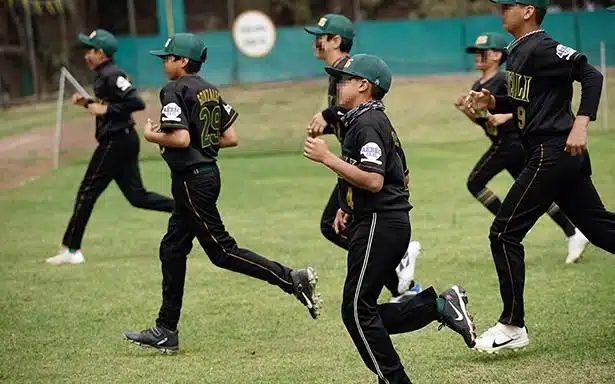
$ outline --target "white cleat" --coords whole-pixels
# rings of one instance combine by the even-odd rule
[[[577,229],[575,229],[575,234],[568,238],[568,255],[566,260],[566,264],[571,264],[576,262],[580,260],[586,247],[589,243],[589,240]]]
[[[397,267],[396,270],[399,282],[398,283],[398,292],[406,292],[409,290],[413,280],[415,271],[416,259],[419,255],[421,250],[421,246],[420,242],[416,241],[411,241],[408,246],[406,253]]]
[[[507,349],[517,350],[526,347],[529,343],[529,339],[526,327],[520,328],[515,326],[502,324],[498,322],[495,326],[490,328],[479,337],[476,341],[475,349],[482,352],[493,353],[498,353],[500,350]]]
[[[84,256],[80,250],[75,251],[77,252],[71,253],[67,248],[63,248],[56,256],[50,257],[46,259],[46,263],[53,265],[68,264],[80,264],[85,262]]]

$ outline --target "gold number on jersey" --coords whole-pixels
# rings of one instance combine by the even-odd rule
[[[211,109],[205,106],[200,110],[199,119],[201,122],[201,148],[205,148],[213,145],[217,145],[219,140],[219,135],[221,120],[221,109],[219,105],[217,105]]]
[[[352,186],[351,188],[349,185],[347,190],[346,197],[346,201],[348,206],[352,209],[354,209],[353,196]]]
[[[488,123],[485,123],[487,132],[490,136],[497,137],[498,133],[498,128]]]
[[[526,111],[524,107],[522,106],[518,106],[517,109],[517,115],[518,125],[519,129],[524,129],[526,124]]]

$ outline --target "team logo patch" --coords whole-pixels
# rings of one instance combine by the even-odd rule
[[[321,17],[318,23],[318,26],[323,27],[324,27],[324,26],[327,22],[327,18],[323,17]]]
[[[560,44],[556,46],[556,53],[559,58],[567,60],[570,60],[575,53],[577,53],[578,52],[574,49]]]
[[[478,36],[475,42],[476,45],[481,45],[486,44],[488,40],[488,36],[484,35],[480,35],[482,36]]]
[[[382,162],[378,160],[382,155],[382,150],[377,144],[373,142],[369,142],[361,148],[360,153],[362,156],[361,163],[366,162],[370,162],[378,165],[382,165]]]
[[[179,117],[181,114],[181,109],[176,103],[172,102],[167,104],[162,108],[162,115],[161,121],[168,121],[181,122],[181,119]]]
[[[96,32],[95,30],[93,31],[89,34],[89,38],[92,39],[96,36]]]
[[[117,80],[116,81],[116,86],[123,92],[130,88],[131,86],[131,84],[127,79],[122,76],[118,76]]]

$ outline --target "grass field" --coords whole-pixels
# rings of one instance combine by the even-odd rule
[[[160,270],[157,246],[166,228],[166,215],[131,209],[114,184],[98,202],[87,230],[83,251],[87,261],[85,265],[50,267],[43,260],[55,252],[72,208],[74,195],[85,168],[82,161],[16,189],[0,192],[2,258],[0,262],[0,336],[3,340],[4,360],[0,367],[0,383],[279,383],[364,384],[377,382],[359,358],[341,322],[339,310],[346,255],[318,234],[320,212],[336,179],[331,173],[303,158],[300,150],[305,124],[323,100],[324,83],[265,90],[227,89],[225,98],[242,113],[238,127],[242,147],[221,155],[223,186],[220,209],[229,230],[241,244],[292,266],[316,266],[325,303],[321,319],[314,322],[298,302],[272,286],[215,268],[197,245],[191,253],[180,332],[181,353],[173,357],[137,348],[122,341],[122,331],[147,327],[153,324],[160,302]],[[615,257],[591,246],[580,264],[565,266],[566,237],[548,218],[542,218],[527,239],[526,312],[531,344],[525,351],[494,356],[481,355],[467,349],[459,336],[446,328],[438,332],[435,323],[418,332],[392,338],[414,383],[428,384],[467,383],[583,383],[615,383],[615,300]],[[424,250],[417,263],[418,280],[441,291],[456,282],[468,289],[470,308],[481,333],[494,323],[501,308],[498,285],[486,238],[491,216],[465,189],[466,175],[488,144],[479,129],[466,123],[452,106],[452,99],[471,81],[395,81],[392,94],[384,100],[403,142],[412,174],[413,238],[421,241]],[[594,180],[607,206],[615,204],[615,133],[601,132],[600,124],[593,124],[590,140]],[[142,171],[147,188],[169,193],[169,171],[151,146],[144,144]],[[502,196],[512,180],[502,174],[490,186]]]

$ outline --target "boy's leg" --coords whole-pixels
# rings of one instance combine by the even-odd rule
[[[355,345],[367,367],[375,373],[383,383],[410,383],[391,341],[378,310],[377,300],[384,285],[385,277],[393,271],[403,256],[410,237],[409,219],[406,212],[401,212],[395,217],[390,213],[379,218],[379,214],[374,213],[369,217],[354,221],[350,230],[350,244],[348,256],[348,270],[343,292],[342,307],[342,319]]]
[[[487,186],[488,182],[503,170],[506,164],[506,159],[500,155],[500,145],[494,142],[479,160],[470,173],[467,182],[467,187],[470,193],[486,208],[493,214],[497,214],[501,204],[500,200]]]
[[[561,161],[560,138],[553,141],[533,146],[528,154],[527,164],[509,191],[491,227],[489,236],[492,254],[495,264],[500,286],[500,292],[503,303],[503,310],[499,320],[500,325],[491,328],[477,339],[476,348],[483,351],[494,352],[503,348],[519,348],[525,346],[528,342],[524,319],[524,288],[525,276],[524,249],[521,242],[527,233],[553,202],[558,189],[558,179],[565,168]]]
[[[129,332],[125,333],[127,340],[142,345],[156,348],[166,352],[173,352],[179,349],[177,326],[180,318],[183,299],[187,257],[191,250],[194,236],[181,214],[174,212],[169,219],[168,229],[161,242],[159,252],[162,274],[162,303],[155,326],[139,332]]]
[[[115,163],[112,156],[117,156],[114,140],[110,139],[100,143],[95,150],[91,158],[75,199],[75,203],[73,213],[63,236],[62,245],[71,250],[76,250],[80,249],[85,230],[96,201],[109,184],[113,178],[115,170]],[[48,258],[48,263],[57,264],[53,261],[59,257]]]
[[[180,205],[179,209],[185,209],[188,213],[187,222],[207,255],[216,266],[262,280],[279,287],[286,293],[293,294],[308,308],[310,315],[315,319],[318,315],[319,298],[315,288],[317,278],[312,268],[300,270],[294,270],[278,262],[266,258],[248,249],[239,248],[235,240],[226,230],[218,211],[216,204],[220,189],[219,171],[215,170],[209,173],[197,177],[186,177],[181,182],[182,189],[178,193],[182,194],[182,198],[178,199],[176,193],[176,204]]]
[[[568,215],[572,221],[587,237],[591,243],[611,253],[615,253],[615,213],[606,210],[594,185],[591,178],[591,166],[588,152],[581,156],[572,157],[571,161],[577,168],[578,172],[570,172],[562,182],[561,192],[556,201]]]
[[[547,213],[556,224],[561,228],[568,240],[568,250],[567,263],[573,262],[580,257],[588,243],[588,241],[582,233],[576,229],[574,225],[560,208],[556,204],[552,204],[547,211]],[[515,152],[513,149],[517,147],[511,147],[510,151],[506,152],[510,154],[506,168],[513,178],[516,179],[521,173],[525,166],[525,154],[522,147]]]
[[[348,249],[348,242],[347,233],[343,233],[337,234],[334,229],[333,225],[338,209],[340,208],[338,198],[339,190],[337,184],[336,184],[322,213],[320,224],[320,229],[323,236],[332,243],[346,250]]]
[[[139,140],[137,134],[131,129],[125,138],[125,162],[123,166],[116,175],[115,180],[118,186],[131,205],[138,208],[164,212],[173,212],[173,200],[165,196],[152,192],[148,191],[144,188],[140,172],[138,160],[139,148]]]

